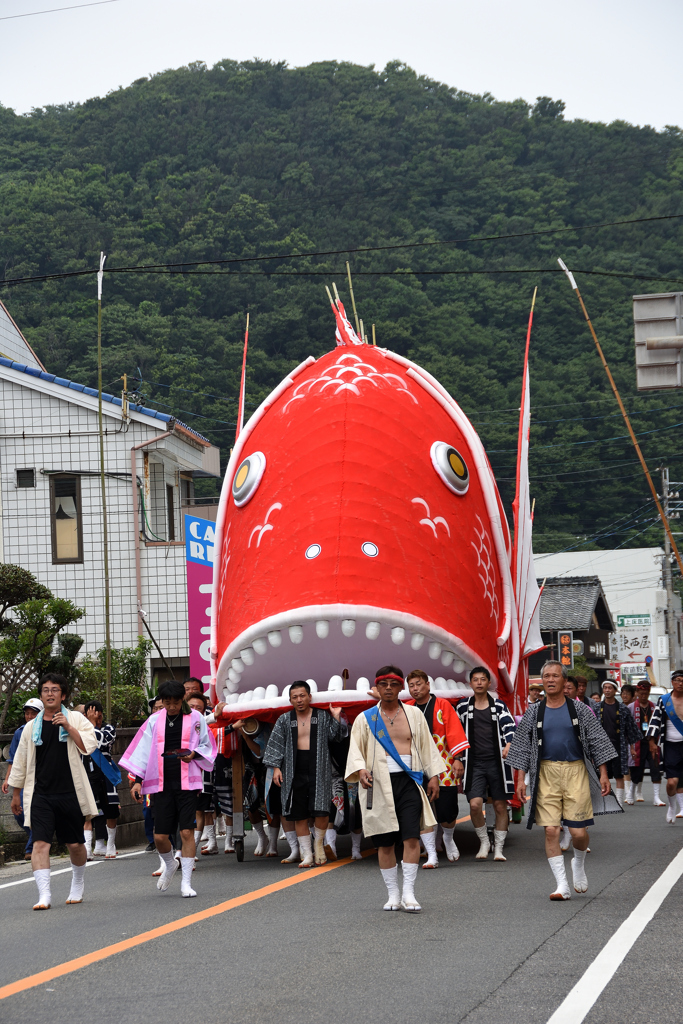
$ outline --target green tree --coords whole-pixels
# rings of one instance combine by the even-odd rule
[[[131,648],[111,649],[112,677],[111,697],[112,701],[112,719],[115,725],[126,726],[145,717],[148,709],[146,688],[147,676],[147,660],[152,647],[151,640],[140,637],[136,646]],[[92,699],[98,700],[104,707],[105,701],[106,667],[106,648],[102,648],[94,655],[86,656],[78,667],[76,682],[71,695],[72,703],[77,704]]]

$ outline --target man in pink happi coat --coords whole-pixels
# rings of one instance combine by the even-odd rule
[[[212,771],[216,753],[215,742],[203,716],[189,707],[184,698],[185,691],[182,683],[171,679],[158,688],[163,708],[151,716],[140,729],[120,760],[120,765],[136,777],[131,792],[136,801],[141,802],[143,795],[153,794],[154,836],[156,847],[164,866],[156,887],[165,892],[179,865],[173,855],[170,838],[179,829],[182,842],[181,861],[182,876],[181,893],[184,898],[197,896],[191,884],[196,850],[194,831],[197,798],[203,787],[202,770]]]

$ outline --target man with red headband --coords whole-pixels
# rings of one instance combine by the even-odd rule
[[[448,767],[439,753],[424,715],[420,709],[402,704],[397,698],[405,685],[402,670],[390,664],[378,670],[374,681],[380,703],[357,717],[353,726],[346,769],[346,782],[360,782],[359,796],[362,812],[363,830],[378,850],[379,865],[388,891],[388,899],[383,909],[388,911],[403,910],[414,914],[422,909],[413,892],[419,864],[419,834],[437,823],[430,805],[439,797],[439,777]],[[403,846],[403,892],[399,894],[395,848],[397,843]],[[422,784],[425,777],[429,780],[426,795]]]

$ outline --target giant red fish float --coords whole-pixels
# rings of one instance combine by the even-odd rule
[[[308,358],[285,377],[240,431],[227,468],[217,518],[211,641],[214,694],[250,713],[278,711],[287,704],[286,686],[295,679],[309,679],[320,700],[327,694],[345,705],[363,700],[376,667],[388,663],[427,669],[436,691],[452,697],[465,694],[470,667],[486,665],[501,696],[512,702],[524,678],[524,655],[540,645],[536,619],[538,590],[533,574],[525,464],[518,471],[517,544],[514,548],[495,479],[481,440],[454,398],[422,367],[387,349],[361,343],[338,304],[337,348],[318,359]],[[528,422],[520,422],[520,449],[528,442]]]

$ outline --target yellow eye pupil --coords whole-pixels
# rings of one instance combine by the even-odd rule
[[[461,478],[465,476],[466,472],[463,462],[457,454],[453,451],[450,451],[448,458],[449,464],[457,476]]]
[[[240,469],[235,480],[235,489],[241,488],[245,481],[248,475],[249,471],[249,464],[245,462]]]

